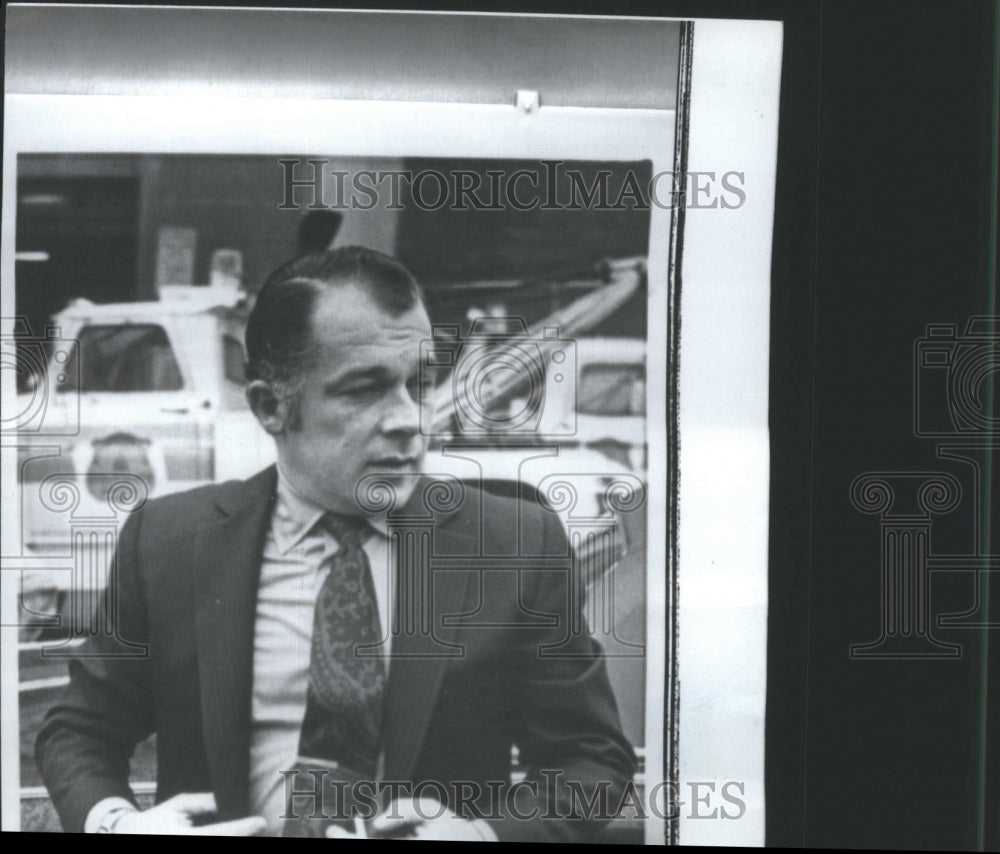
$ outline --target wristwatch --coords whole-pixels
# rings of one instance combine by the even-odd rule
[[[113,833],[117,824],[124,815],[136,811],[132,808],[120,806],[109,810],[104,814],[96,831],[98,833]]]

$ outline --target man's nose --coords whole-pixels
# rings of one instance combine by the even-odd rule
[[[387,409],[381,421],[380,426],[383,433],[411,437],[419,432],[421,424],[421,408],[419,402],[415,401],[406,386],[400,386],[393,393],[387,403]]]

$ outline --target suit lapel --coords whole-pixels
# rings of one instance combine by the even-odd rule
[[[391,526],[391,548],[402,553],[397,559],[395,580],[396,602],[401,618],[392,640],[391,659],[386,692],[383,726],[384,780],[409,780],[414,771],[448,662],[464,653],[455,644],[456,625],[442,625],[442,617],[462,612],[471,573],[466,571],[432,571],[428,561],[432,554],[471,555],[478,553],[478,527],[468,529],[461,523],[477,516],[460,510],[455,514],[439,517],[429,532],[419,524]],[[402,515],[407,517],[419,497],[419,488]]]
[[[245,814],[249,804],[249,764],[255,615],[262,556],[276,485],[276,469],[272,466],[240,487],[221,494],[217,501],[219,516],[204,523],[196,537],[194,575],[202,725],[209,768],[220,814],[224,819]],[[393,638],[383,726],[384,779],[408,780],[415,768],[447,664],[462,652],[454,646],[457,625],[442,625],[442,617],[462,612],[471,573],[466,571],[432,571],[428,561],[432,553],[471,556],[478,553],[478,508],[462,508],[452,514],[439,516],[430,535],[417,524],[396,526],[391,547],[406,544],[409,557],[398,562],[395,578],[396,602],[410,608],[413,629],[402,628]],[[409,516],[419,497],[419,489],[400,516]],[[430,632],[420,630],[422,625],[433,627]]]
[[[239,487],[221,492],[216,502],[220,513],[200,527],[195,546],[195,626],[197,640],[202,724],[208,763],[221,817],[243,815],[248,807],[250,725],[253,672],[254,623],[263,544],[267,531],[276,483],[276,469],[272,466]]]

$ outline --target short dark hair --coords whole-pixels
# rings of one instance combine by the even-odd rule
[[[401,263],[384,254],[361,246],[346,246],[337,249],[310,253],[295,258],[279,266],[269,277],[259,292],[248,320],[245,336],[247,359],[246,380],[290,381],[299,374],[312,350],[311,320],[317,297],[326,288],[335,288],[350,283],[363,287],[382,310],[393,316],[400,316],[424,299],[415,277]]]

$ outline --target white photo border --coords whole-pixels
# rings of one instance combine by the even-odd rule
[[[402,102],[358,102],[309,99],[259,99],[227,97],[6,95],[5,106],[3,233],[0,270],[4,283],[13,282],[15,260],[17,153],[258,154],[280,155],[287,152],[334,151],[338,156],[496,158],[590,160],[651,160],[653,172],[673,170],[674,111],[549,107],[528,114],[513,107]],[[662,640],[668,629],[662,598],[647,596],[647,669],[646,779],[664,779],[663,668],[648,663],[664,661]],[[3,573],[3,687],[5,727],[17,725],[17,572]],[[647,281],[663,285],[649,288],[649,317],[667,317],[667,266],[671,211],[652,208]],[[19,759],[17,738],[4,738],[3,812],[5,827],[18,827]],[[666,389],[666,337],[653,323],[647,346],[647,389]],[[666,538],[647,542],[647,589],[667,589]],[[19,531],[17,500],[4,501],[3,554],[20,554],[20,546],[8,532]],[[665,477],[651,480],[646,496],[649,519],[666,519]],[[647,394],[647,424],[666,424],[667,412],[664,394]],[[649,471],[666,471],[666,444],[650,431]],[[3,455],[3,495],[16,497],[16,473],[12,454]],[[664,839],[665,823],[652,818],[646,824],[646,841]],[[14,288],[5,285],[2,297],[2,317],[14,317]],[[11,372],[6,371],[3,395],[14,395]],[[662,522],[648,530],[664,530]]]

